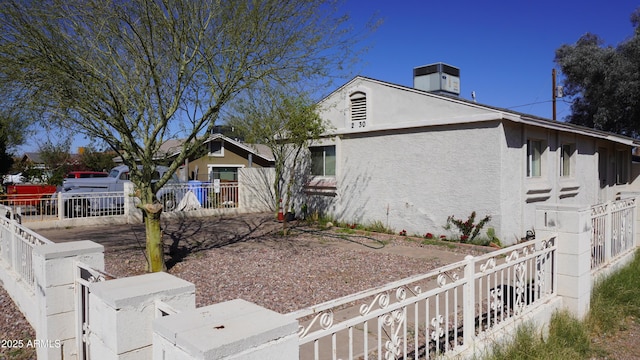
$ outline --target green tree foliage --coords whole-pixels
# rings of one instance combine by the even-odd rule
[[[14,161],[13,159],[13,155],[9,152],[8,148],[9,144],[8,136],[4,129],[8,126],[1,122],[0,123],[0,174],[7,174],[13,165]]]
[[[30,121],[24,119],[16,112],[14,112],[10,105],[6,103],[6,99],[0,99],[0,174],[4,174],[8,173],[14,164],[14,151],[15,147],[23,144],[30,133],[29,129]],[[3,85],[0,85],[1,90]]]
[[[640,27],[640,7],[631,16],[631,22],[635,30],[632,36],[615,47],[603,45],[603,41],[596,35],[589,33],[585,34],[573,45],[563,45],[556,51],[555,62],[559,65],[564,78],[564,94],[572,98],[571,113],[566,119],[570,122],[602,130],[609,131],[633,137],[640,135]]]
[[[92,147],[86,147],[83,152],[80,156],[80,163],[82,168],[86,170],[97,171],[102,171],[109,172],[115,165],[113,158],[116,157],[116,153],[112,151],[99,151]]]
[[[296,84],[313,82],[320,87],[331,74],[348,67],[360,52],[359,37],[349,26],[348,17],[341,14],[337,3],[318,0],[260,0],[256,1],[172,0],[87,1],[81,0],[19,1],[6,0],[0,8],[0,96],[20,103],[19,109],[43,121],[59,123],[109,145],[131,170],[131,177],[145,217],[147,258],[150,272],[164,270],[164,255],[160,227],[161,206],[155,195],[185,160],[198,149],[211,134],[222,110],[236,97],[265,84]],[[177,156],[159,161],[169,164],[169,171],[158,181],[152,180],[161,144],[171,139],[183,139],[182,146]]]
[[[47,167],[45,170],[39,169],[32,169],[33,172],[31,177],[40,177],[41,182],[45,182],[54,185],[61,185],[66,174],[72,169],[73,161],[69,151],[70,149],[70,142],[68,139],[58,144],[50,142],[40,145],[39,150],[40,158]]]

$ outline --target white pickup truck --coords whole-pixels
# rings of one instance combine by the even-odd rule
[[[83,217],[92,215],[107,214],[114,214],[123,211],[125,197],[129,195],[124,193],[124,183],[130,182],[129,168],[125,165],[121,165],[113,168],[109,173],[109,177],[97,178],[90,178],[64,179],[62,187],[61,194],[66,217]],[[171,211],[176,207],[178,195],[169,187],[164,187],[157,192],[157,197],[163,205],[165,211]],[[166,167],[158,166],[154,175],[154,179],[159,179],[167,171]],[[178,182],[177,176],[174,176],[170,183]]]

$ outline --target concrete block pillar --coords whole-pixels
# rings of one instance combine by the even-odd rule
[[[239,359],[246,360],[299,360],[298,321],[240,299],[234,300],[197,309],[197,310],[159,318],[154,321],[154,340],[153,351],[154,359],[207,360]]]
[[[558,248],[556,262],[557,266],[556,287],[557,294],[563,298],[563,306],[579,319],[583,318],[589,310],[592,281],[591,280],[591,234],[592,230],[591,209],[582,207],[543,205],[536,208],[536,237],[544,238],[553,236],[555,233]]]
[[[135,188],[132,182],[123,182],[124,190],[124,215],[127,216],[129,223],[140,223],[142,220],[142,214],[141,210],[137,208],[136,203],[137,198],[135,196]]]
[[[91,284],[89,299],[89,346],[90,358],[94,360],[107,359],[152,359],[152,343],[153,337],[152,322],[158,315],[158,302],[162,302],[166,307],[179,311],[186,311],[195,309],[195,286],[191,283],[166,273],[153,273],[143,275],[94,283]]]
[[[60,243],[34,246],[32,254],[35,284],[35,293],[38,315],[35,327],[37,340],[45,342],[37,347],[38,359],[71,359],[77,357],[75,297],[76,262],[80,261],[98,270],[104,270],[104,249],[102,245],[89,241],[75,241],[77,242]]]

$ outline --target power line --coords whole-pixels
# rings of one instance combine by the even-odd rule
[[[507,109],[511,109],[528,106],[541,104],[548,103],[552,102],[554,100],[546,100],[544,101],[536,102],[525,104],[515,106],[507,107],[505,108]],[[571,104],[571,102],[570,101],[560,100],[562,102],[566,104]]]
[[[508,107],[505,109],[512,109],[520,107],[530,106],[531,105],[535,105],[552,102],[552,100],[548,100],[544,101],[536,102],[520,105]]]

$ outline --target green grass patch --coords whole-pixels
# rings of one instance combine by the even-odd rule
[[[542,335],[532,324],[528,323],[518,327],[513,342],[502,345],[495,345],[486,359],[496,360],[529,359],[586,359],[597,351],[592,347],[588,332],[583,323],[573,317],[567,312],[559,312],[552,316],[549,327],[549,334],[546,341]]]
[[[634,259],[630,264],[611,275],[604,280],[597,283],[592,291],[590,311],[586,319],[586,321],[592,333],[611,333],[625,327],[625,319],[630,317],[640,318],[640,253],[636,252]]]
[[[425,239],[420,243],[423,245],[432,245],[446,247],[450,249],[456,248],[456,247],[455,243],[434,239]]]
[[[337,229],[336,232],[340,234],[355,234],[356,232],[356,230],[354,229],[341,227]]]
[[[363,230],[379,233],[392,234],[395,232],[393,230],[384,225],[382,221],[374,221],[363,226]]]

